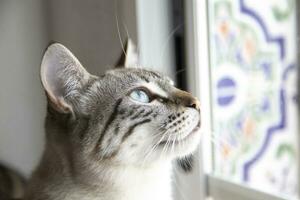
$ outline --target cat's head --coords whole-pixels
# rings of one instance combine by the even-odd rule
[[[148,165],[152,163],[183,157],[192,153],[196,148],[200,139],[199,129],[200,125],[200,110],[198,100],[190,94],[175,87],[170,79],[156,72],[139,68],[118,68],[107,71],[104,75],[99,77],[89,74],[86,70],[69,50],[61,44],[55,43],[48,47],[44,55],[41,67],[41,79],[48,98],[48,111],[46,123],[47,143],[62,149],[77,159],[82,159],[88,162],[100,162],[104,160],[123,164]],[[134,65],[135,58],[132,54],[130,42],[127,46],[127,52],[123,60],[125,66]]]

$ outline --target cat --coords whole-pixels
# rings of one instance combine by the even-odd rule
[[[25,178],[19,173],[15,170],[10,169],[9,167],[5,166],[2,164],[0,164],[0,200],[5,200],[14,198],[15,199],[23,197],[25,188]]]
[[[137,68],[136,63],[137,57],[134,51],[134,45],[129,40],[124,53],[120,60],[118,68],[107,71],[104,75],[98,77],[89,73],[66,47],[59,43],[50,44],[44,54],[41,66],[41,79],[47,98],[47,113],[45,121],[46,139],[45,149],[41,161],[29,180],[24,199],[29,200],[152,200],[172,200],[172,195],[171,181],[173,160],[180,159],[179,163],[189,171],[190,166],[184,162],[184,158],[190,159],[190,155],[195,151],[200,140],[200,135],[199,131],[201,122],[199,101],[187,92],[177,89],[169,78],[151,70]]]

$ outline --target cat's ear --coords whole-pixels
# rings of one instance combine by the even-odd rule
[[[139,65],[139,57],[137,51],[137,49],[135,45],[131,39],[129,38],[124,46],[123,50],[122,48],[122,53],[116,65],[117,69],[118,68],[126,67],[125,68],[135,67]]]
[[[44,54],[42,61],[40,74],[42,83],[46,92],[49,102],[53,108],[59,112],[64,113],[68,113],[73,111],[72,102],[68,101],[68,97],[70,97],[76,93],[89,79],[90,75],[80,63],[74,55],[65,47],[61,44],[57,43],[52,43],[54,44],[49,45]]]

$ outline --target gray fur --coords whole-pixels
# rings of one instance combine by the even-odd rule
[[[19,198],[23,197],[25,188],[25,179],[17,172],[3,165],[0,165],[0,199],[3,200],[15,198]]]
[[[92,76],[84,69],[76,58],[63,46],[59,44],[51,44],[45,53],[42,64],[41,77],[47,95],[48,103],[45,126],[46,134],[46,146],[41,162],[33,174],[25,198],[26,200],[83,199],[95,200],[160,199],[171,200],[169,183],[170,173],[169,166],[172,160],[186,156],[192,153],[198,144],[199,133],[195,133],[200,125],[199,105],[197,100],[189,94],[174,87],[170,79],[155,72],[143,69],[133,68],[126,68],[110,70],[101,77]],[[153,102],[146,104],[135,102],[129,95],[132,90],[140,87],[147,88],[153,94]],[[139,185],[141,191],[130,187],[126,182]],[[160,183],[165,188],[159,187]],[[156,175],[160,179],[155,179]],[[159,192],[162,188],[164,192]]]

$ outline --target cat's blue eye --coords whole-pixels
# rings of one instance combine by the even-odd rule
[[[150,101],[150,99],[146,92],[143,91],[143,90],[137,89],[139,90],[135,90],[130,93],[130,97],[134,100],[142,103],[149,103]]]

